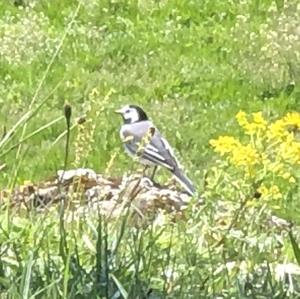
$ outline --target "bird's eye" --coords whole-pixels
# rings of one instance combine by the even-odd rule
[[[126,110],[125,113],[130,113],[130,110]]]

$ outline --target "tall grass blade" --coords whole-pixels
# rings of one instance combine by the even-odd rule
[[[117,287],[124,299],[127,299],[128,298],[128,294],[124,287],[123,286],[120,282],[115,276],[115,275],[111,273],[110,276],[115,283]]]
[[[22,288],[22,297],[23,299],[27,299],[29,295],[30,285],[31,280],[32,268],[34,262],[33,261],[33,254],[31,251],[29,254],[29,260],[28,260],[25,268],[24,269],[25,273],[24,282]]]
[[[294,254],[295,257],[298,264],[300,265],[300,249],[298,244],[293,235],[292,231],[290,229],[289,234],[289,236],[292,246]]]
[[[1,154],[0,153],[0,158],[1,158],[6,155],[21,144],[27,141],[31,138],[37,135],[43,131],[47,129],[57,123],[63,119],[63,116],[61,116],[44,125],[39,128],[33,132],[29,134],[22,139],[21,140],[10,147],[5,151]]]

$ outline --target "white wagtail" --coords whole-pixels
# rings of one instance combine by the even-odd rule
[[[148,118],[145,112],[140,107],[133,105],[127,105],[115,112],[122,115],[124,123],[121,127],[120,132],[120,136],[123,141],[126,152],[133,158],[138,158],[139,162],[147,166],[155,166],[152,179],[157,166],[162,166],[172,172],[177,180],[191,196],[195,194],[195,187],[189,178],[182,171],[172,149],[166,139],[163,138],[158,130]]]

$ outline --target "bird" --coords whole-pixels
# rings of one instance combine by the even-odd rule
[[[114,112],[121,115],[123,119],[123,123],[120,129],[120,137],[123,142],[125,150],[129,156],[138,160],[139,162],[147,167],[154,166],[154,169],[152,179],[158,166],[162,166],[171,172],[175,178],[190,196],[194,196],[196,192],[196,188],[190,179],[185,175],[174,154],[173,150],[166,139],[164,138],[156,127],[148,117],[145,111],[140,107],[136,105],[126,105]]]

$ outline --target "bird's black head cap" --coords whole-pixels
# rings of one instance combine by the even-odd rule
[[[139,121],[143,121],[148,120],[148,117],[144,110],[140,107],[135,105],[129,105],[130,108],[136,109],[136,110],[138,113],[139,117]]]

